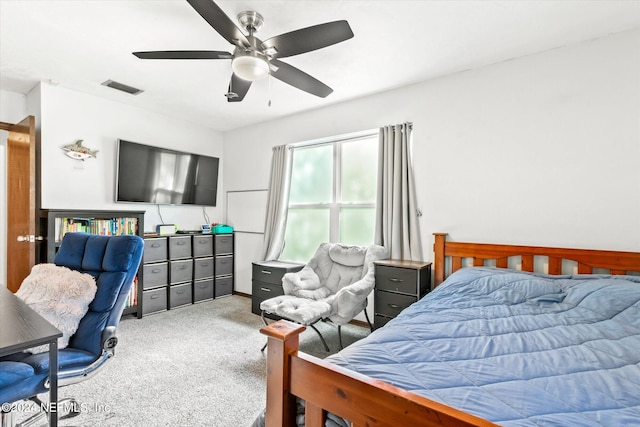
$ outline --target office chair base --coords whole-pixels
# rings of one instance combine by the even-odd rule
[[[14,415],[12,411],[4,412],[6,411],[1,411],[0,414],[0,427],[11,427],[15,426],[15,422]]]

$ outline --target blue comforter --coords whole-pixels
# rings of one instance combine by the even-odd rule
[[[459,270],[426,297],[409,307],[384,327],[327,359],[335,363],[505,426],[640,426],[640,277],[592,275],[552,276],[489,268],[477,267]]]

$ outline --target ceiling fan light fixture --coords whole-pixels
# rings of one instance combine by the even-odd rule
[[[236,56],[232,62],[232,69],[236,76],[244,80],[251,81],[259,80],[265,77],[269,74],[269,65],[267,61],[261,57],[255,56],[244,55],[242,56]]]

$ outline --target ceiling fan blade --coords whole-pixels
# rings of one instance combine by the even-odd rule
[[[230,59],[233,57],[231,53],[222,51],[146,51],[142,52],[133,52],[133,55],[141,59]]]
[[[190,5],[223,37],[230,43],[236,45],[250,46],[250,43],[244,34],[226,14],[220,8],[216,3],[211,0],[187,0]]]
[[[272,76],[292,86],[317,96],[324,98],[333,92],[333,89],[311,76],[292,66],[276,59],[273,59],[269,62],[279,68],[270,72]]]
[[[252,82],[242,79],[238,77],[233,73],[230,81],[228,93],[226,94],[228,102],[239,102],[243,100],[248,91],[251,86]]]
[[[295,55],[319,49],[344,41],[353,37],[354,35],[347,21],[341,20],[317,25],[301,29],[270,38],[262,43],[262,49],[274,48],[278,51],[270,56],[273,58],[281,58]]]

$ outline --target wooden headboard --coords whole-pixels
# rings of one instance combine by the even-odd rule
[[[577,273],[582,274],[592,274],[594,268],[608,270],[609,274],[622,275],[632,272],[640,272],[640,253],[599,250],[549,247],[456,242],[446,241],[447,233],[434,233],[435,240],[434,247],[434,288],[445,280],[446,258],[451,260],[450,274],[462,268],[464,258],[471,259],[473,266],[483,266],[490,260],[495,261],[495,266],[501,268],[507,268],[509,264],[509,257],[521,256],[521,271],[534,271],[534,257],[538,256],[545,257],[548,268],[545,272],[549,274],[562,274],[563,259],[577,263]]]

